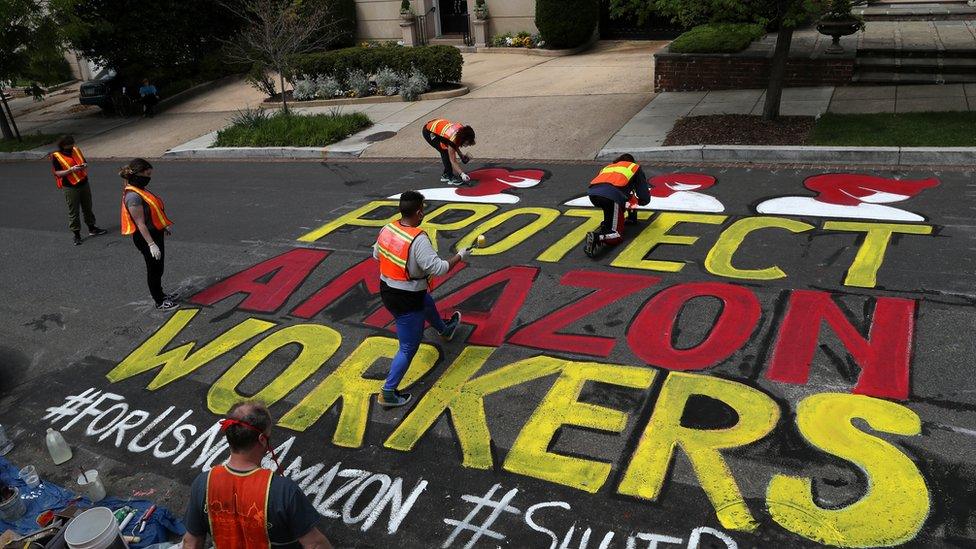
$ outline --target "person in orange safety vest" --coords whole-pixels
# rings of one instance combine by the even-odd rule
[[[616,245],[623,241],[623,226],[625,222],[625,213],[628,209],[628,203],[632,197],[636,197],[636,204],[645,205],[649,203],[651,198],[649,188],[645,174],[630,154],[624,154],[615,159],[613,163],[604,167],[590,183],[588,189],[588,195],[592,204],[604,210],[604,220],[599,231],[587,233],[583,252],[590,257],[595,257],[606,247]]]
[[[73,242],[76,246],[82,244],[80,229],[79,208],[83,216],[91,236],[105,235],[107,231],[97,226],[92,207],[92,196],[89,184],[87,161],[77,146],[73,137],[69,135],[61,138],[57,143],[58,149],[50,154],[52,161],[52,169],[57,187],[62,190],[68,211],[69,229],[73,234]]]
[[[176,308],[176,295],[163,293],[161,281],[164,270],[165,248],[165,235],[171,234],[170,228],[173,224],[166,214],[163,201],[146,188],[151,179],[153,166],[145,159],[137,158],[121,169],[120,174],[125,183],[122,193],[122,199],[120,219],[122,235],[127,236],[131,235],[135,246],[143,256],[146,264],[148,286],[157,309],[168,310]]]
[[[245,401],[232,406],[227,417],[219,423],[231,452],[229,461],[198,475],[192,485],[185,521],[187,532],[183,539],[183,549],[203,549],[208,534],[212,537],[214,548],[221,549],[332,549],[331,543],[317,526],[322,517],[300,487],[280,471],[264,468],[262,464],[268,453],[277,467],[277,462],[270,439],[273,421],[266,406],[261,402]]]
[[[460,152],[460,148],[475,145],[475,131],[469,126],[443,119],[434,119],[427,122],[423,127],[422,134],[426,142],[440,153],[444,170],[440,182],[458,186],[470,181],[470,177],[465,173],[458,161],[458,155],[462,163],[467,164],[472,157]]]

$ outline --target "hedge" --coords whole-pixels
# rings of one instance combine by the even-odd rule
[[[734,53],[744,50],[754,41],[762,37],[765,33],[763,27],[757,24],[737,23],[727,23],[723,24],[709,24],[698,26],[682,34],[673,41],[670,46],[670,51],[676,53]]]
[[[535,22],[546,48],[574,48],[587,42],[594,34],[600,15],[600,9],[598,0],[536,0]]]
[[[355,47],[325,52],[294,56],[290,59],[291,71],[290,79],[330,75],[343,82],[350,70],[359,69],[368,74],[374,74],[383,67],[388,67],[398,72],[409,73],[414,67],[425,75],[431,83],[439,84],[461,82],[463,58],[459,50],[452,46],[436,45],[416,47],[386,46],[376,47]]]

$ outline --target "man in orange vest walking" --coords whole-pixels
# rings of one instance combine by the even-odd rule
[[[613,163],[603,168],[600,172],[589,184],[588,195],[591,202],[604,211],[604,219],[600,231],[587,233],[584,252],[588,257],[596,257],[605,247],[619,244],[623,239],[623,229],[628,202],[631,196],[636,196],[636,202],[643,206],[650,202],[650,191],[646,177],[639,165],[635,163],[632,155],[624,154],[615,159]]]
[[[411,394],[399,392],[397,388],[419,348],[426,320],[438,333],[444,341],[451,341],[461,320],[461,312],[455,312],[449,320],[441,320],[433,299],[429,293],[429,278],[446,274],[454,265],[470,256],[470,249],[463,249],[448,260],[441,259],[434,250],[429,236],[419,227],[424,217],[424,196],[417,191],[408,191],[401,194],[399,203],[400,219],[387,225],[380,231],[373,254],[380,264],[380,291],[383,304],[395,318],[399,349],[393,360],[378,402],[385,407],[403,406],[411,400]]]
[[[439,152],[443,165],[444,170],[440,182],[458,186],[471,180],[458,162],[458,155],[462,163],[466,164],[470,161],[471,157],[460,152],[460,148],[475,145],[475,133],[472,127],[444,119],[432,119],[425,124],[422,133],[425,141]]]
[[[92,197],[87,172],[87,163],[79,148],[75,144],[74,138],[70,135],[61,138],[57,144],[58,150],[51,153],[53,163],[52,168],[58,188],[63,190],[68,211],[69,227],[73,234],[73,242],[76,246],[82,243],[80,231],[79,206],[83,214],[85,222],[88,227],[90,236],[106,235],[107,231],[98,227],[92,209]]]
[[[263,457],[270,452],[276,462],[270,439],[273,421],[266,407],[262,403],[248,401],[236,404],[220,424],[232,454],[227,462],[197,476],[192,485],[185,523],[187,532],[183,540],[183,549],[203,549],[208,532],[216,549],[330,549],[332,545],[317,526],[321,516],[295,481],[262,466]]]

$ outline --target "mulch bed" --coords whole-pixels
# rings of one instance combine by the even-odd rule
[[[680,118],[663,142],[663,146],[698,145],[768,145],[772,146],[803,145],[807,143],[815,125],[815,118],[811,116],[781,116],[772,121],[764,121],[760,115],[722,114]]]

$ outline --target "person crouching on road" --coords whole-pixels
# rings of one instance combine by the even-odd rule
[[[274,422],[265,405],[258,402],[246,401],[233,405],[226,419],[219,421],[231,453],[227,462],[198,475],[191,486],[190,497],[185,519],[186,532],[181,546],[185,549],[203,549],[209,532],[217,549],[332,549],[331,541],[316,527],[321,517],[301,488],[281,471],[274,471],[262,467],[264,456],[270,452],[273,461],[277,462],[270,439]]]
[[[122,198],[121,213],[121,230],[123,235],[132,235],[133,243],[143,256],[146,264],[148,286],[157,309],[168,310],[176,308],[175,295],[163,293],[161,281],[164,270],[165,249],[164,236],[171,234],[169,227],[173,224],[166,215],[163,202],[160,198],[146,189],[151,179],[153,168],[149,162],[138,157],[121,169],[120,175],[125,182]]]
[[[619,244],[623,239],[623,229],[628,200],[632,195],[636,195],[638,205],[647,205],[650,201],[650,192],[645,174],[630,154],[624,154],[615,159],[613,163],[604,167],[596,177],[589,183],[588,194],[591,204],[602,209],[604,213],[604,219],[599,232],[587,232],[584,253],[590,257],[596,257],[605,247]]]
[[[68,212],[69,228],[73,234],[73,242],[76,246],[82,244],[80,231],[79,206],[89,231],[89,236],[98,236],[108,233],[97,226],[92,207],[92,196],[87,171],[87,163],[79,148],[75,144],[74,138],[70,135],[61,138],[57,143],[58,150],[51,153],[53,164],[52,168],[58,188],[63,190]]]
[[[380,231],[373,254],[380,264],[380,290],[382,302],[395,319],[399,349],[393,360],[378,402],[385,407],[403,406],[411,400],[411,394],[398,392],[397,388],[419,348],[426,320],[440,335],[444,341],[451,341],[461,321],[461,312],[455,312],[449,320],[441,320],[433,299],[429,293],[429,277],[445,275],[454,265],[470,256],[470,248],[463,249],[448,260],[441,259],[434,250],[430,238],[420,226],[424,217],[424,196],[415,190],[402,193],[399,203],[400,219],[387,225]]]
[[[467,164],[472,156],[461,153],[460,148],[475,145],[475,133],[472,127],[444,119],[434,119],[425,124],[422,133],[425,141],[439,152],[443,165],[444,170],[440,182],[458,186],[470,181],[470,177],[464,172],[458,161],[458,155],[462,163]]]

